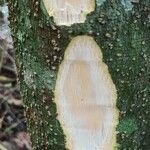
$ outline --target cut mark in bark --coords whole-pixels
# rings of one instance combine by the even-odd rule
[[[95,7],[95,0],[43,0],[44,3],[47,11],[49,15],[54,17],[54,21],[55,21],[57,25],[64,25],[69,26],[75,23],[84,23],[86,19],[86,15],[91,12],[94,11]]]
[[[64,60],[60,66],[56,83],[55,94],[55,101],[57,105],[58,109],[58,118],[60,121],[66,135],[67,141],[66,146],[71,150],[111,150],[115,147],[116,139],[116,133],[115,129],[118,122],[118,111],[116,107],[116,103],[117,95],[115,86],[108,71],[108,68],[104,62],[102,62],[102,55],[101,51],[99,47],[92,37],[86,36],[76,36],[71,42],[65,52]]]

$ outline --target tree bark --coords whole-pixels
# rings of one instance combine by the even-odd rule
[[[14,46],[16,49],[16,60],[18,71],[18,77],[20,84],[20,88],[25,106],[28,126],[33,148],[37,150],[45,149],[52,150],[65,150],[65,135],[57,118],[57,107],[54,100],[54,93],[59,66],[63,60],[65,51],[72,38],[78,35],[89,35],[93,37],[97,43],[102,48],[103,60],[107,65],[113,81],[116,86],[118,95],[117,106],[120,112],[119,117],[119,123],[117,127],[117,139],[118,149],[122,150],[129,149],[140,149],[142,150],[149,149],[149,144],[150,134],[148,131],[149,119],[150,121],[149,112],[150,102],[148,101],[149,71],[149,62],[150,46],[149,37],[150,21],[149,8],[150,4],[149,0],[133,1],[128,0],[126,3],[122,0],[103,0],[105,1],[96,0],[96,9],[92,13],[88,14],[85,22],[80,24],[74,24],[70,27],[64,26],[58,26],[54,23],[53,18],[49,16],[41,0],[8,0],[10,20],[14,41]]]

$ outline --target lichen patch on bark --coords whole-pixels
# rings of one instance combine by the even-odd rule
[[[66,50],[64,60],[60,66],[56,83],[55,94],[55,101],[57,105],[58,111],[58,118],[63,128],[66,135],[67,143],[67,147],[71,150],[110,150],[114,149],[116,141],[116,133],[115,129],[118,122],[118,111],[116,107],[117,92],[110,75],[108,71],[108,67],[106,65],[102,60],[102,55],[101,51],[99,47],[92,37],[86,36],[76,36],[71,42]]]
[[[55,21],[57,25],[64,25],[69,26],[75,23],[84,23],[86,19],[86,15],[91,12],[94,11],[95,7],[95,0],[43,0],[44,3],[47,11],[49,15],[54,17],[54,21]]]

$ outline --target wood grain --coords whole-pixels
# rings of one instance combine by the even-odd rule
[[[81,23],[85,22],[86,18],[86,15],[91,12],[94,11],[95,7],[95,0],[43,0],[44,4],[49,15],[54,17],[54,20],[57,25],[64,25],[69,26],[75,23]]]
[[[63,127],[64,131],[67,136],[67,145],[70,150],[110,150],[114,148],[115,144],[115,135],[116,137],[115,128],[118,121],[118,112],[116,108],[116,103],[117,95],[115,86],[112,81],[106,65],[102,61],[102,54],[100,49],[96,43],[91,37],[87,36],[78,36],[73,39],[66,50],[64,60],[60,66],[56,86],[55,95],[55,99],[58,109],[58,117]]]

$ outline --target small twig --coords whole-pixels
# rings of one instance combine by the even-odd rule
[[[2,76],[1,74],[0,78],[0,82],[6,83],[11,82],[17,80],[15,79],[9,78],[5,76]]]
[[[12,129],[16,127],[20,124],[26,120],[24,119],[22,119],[18,121],[17,119],[18,122],[16,123],[14,123],[9,127],[5,129],[4,133],[7,133]]]
[[[0,150],[8,150],[8,149],[4,147],[4,146],[0,144]]]

